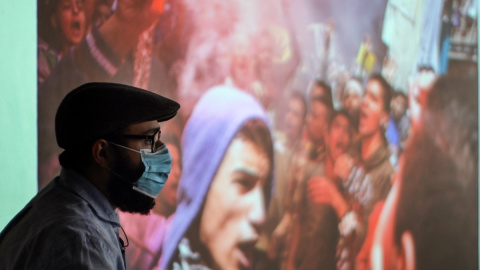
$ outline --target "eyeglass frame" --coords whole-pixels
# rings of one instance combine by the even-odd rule
[[[148,141],[149,139],[151,142],[151,150],[153,154],[159,147],[163,145],[163,144],[159,143],[161,142],[161,129],[156,130],[153,135],[149,135],[129,134],[121,134],[122,137],[129,139],[144,140]],[[155,135],[156,137],[158,133],[158,137],[156,141],[155,139]]]

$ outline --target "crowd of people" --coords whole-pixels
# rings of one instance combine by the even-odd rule
[[[178,210],[164,214],[153,210],[150,216],[120,213],[128,235],[130,224],[137,226],[131,229],[134,246],[126,251],[130,269],[245,269],[399,269],[397,257],[418,268],[451,269],[461,265],[463,269],[475,269],[478,265],[476,250],[478,221],[477,190],[477,84],[475,80],[448,76],[440,77],[427,89],[428,95],[418,115],[418,126],[409,128],[397,157],[393,160],[386,134],[388,123],[398,123],[397,119],[408,119],[407,108],[395,108],[404,114],[394,116],[393,107],[407,104],[405,94],[394,93],[385,80],[379,75],[372,75],[361,90],[358,127],[354,123],[351,109],[334,110],[326,83],[313,83],[308,100],[298,91],[289,95],[284,130],[268,130],[265,111],[254,98],[230,86],[220,86],[208,91],[196,106],[185,128],[182,140],[182,174],[179,183],[177,173],[171,177],[178,190],[165,190],[158,196],[172,197],[166,193],[177,193]],[[249,117],[263,119],[261,131],[250,127]],[[147,220],[157,220],[156,213],[168,222],[154,223]],[[250,136],[258,136],[256,141],[243,133],[250,129]],[[314,87],[325,87],[316,93]]]
[[[311,76],[307,89],[296,89],[290,84],[299,60],[295,54],[295,40],[286,39],[292,50],[288,59],[279,62],[275,55],[264,53],[274,49],[275,35],[261,40],[258,50],[247,46],[229,54],[223,49],[197,46],[187,41],[213,36],[186,19],[189,10],[183,1],[149,1],[42,0],[47,31],[39,33],[38,73],[39,111],[39,186],[43,188],[60,167],[52,122],[61,99],[75,86],[90,81],[112,81],[138,86],[177,100],[183,105],[178,116],[164,125],[170,133],[161,136],[172,156],[172,170],[149,215],[120,212],[120,221],[130,244],[125,250],[127,269],[455,269],[478,269],[478,128],[477,79],[466,76],[438,75],[431,68],[419,67],[416,78],[406,90],[394,89],[380,72],[358,77],[349,74],[340,86],[325,78]],[[246,41],[233,34],[234,49]],[[205,52],[203,58],[195,58],[193,52]],[[284,23],[284,33],[291,34],[288,23]]]

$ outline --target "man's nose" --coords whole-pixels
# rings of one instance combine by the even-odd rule
[[[75,14],[79,13],[82,9],[81,5],[83,5],[79,2],[74,0],[72,1],[73,13]]]
[[[253,226],[255,229],[257,233],[259,233],[265,221],[266,216],[265,201],[263,190],[259,187],[254,189],[254,194],[252,194],[253,198],[250,210],[248,214],[248,217],[250,222]]]

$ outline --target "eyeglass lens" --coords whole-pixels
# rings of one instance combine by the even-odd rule
[[[158,131],[158,132],[154,134],[154,140],[152,144],[152,153],[156,151],[162,144],[161,139],[160,141],[161,135],[161,130]]]

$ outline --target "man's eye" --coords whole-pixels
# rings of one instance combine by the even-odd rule
[[[80,0],[76,2],[77,4],[78,9],[83,9],[83,0]]]
[[[146,140],[145,138],[145,143],[149,145],[151,145],[153,142],[153,140],[148,138]]]
[[[243,177],[236,179],[235,183],[236,182],[239,186],[242,194],[248,192],[253,189],[257,181],[253,178],[247,177]]]

